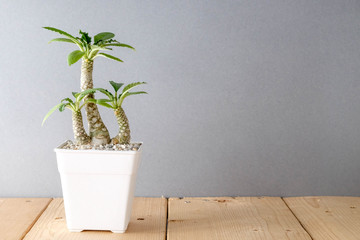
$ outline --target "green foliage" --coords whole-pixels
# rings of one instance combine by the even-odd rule
[[[110,32],[103,32],[101,33],[100,33],[94,36],[94,44],[98,44],[101,41],[103,41],[111,39],[116,36],[114,35],[116,34],[114,34]]]
[[[87,32],[79,31],[79,36],[74,36],[62,30],[51,27],[44,27],[44,29],[60,34],[62,37],[51,39],[48,43],[57,42],[74,43],[79,49],[72,51],[68,56],[68,64],[71,65],[77,62],[81,59],[91,64],[96,57],[103,57],[120,62],[124,62],[120,58],[104,52],[113,50],[113,47],[123,47],[135,50],[135,48],[127,44],[121,43],[114,39],[115,34],[110,32],[101,32],[92,37]],[[132,95],[147,94],[144,91],[132,92],[129,91],[140,84],[145,84],[145,82],[137,82],[126,85],[121,92],[120,90],[124,85],[123,83],[109,82],[114,90],[114,94],[107,90],[102,88],[89,89],[82,92],[72,92],[73,98],[63,98],[60,103],[50,109],[44,118],[42,124],[58,109],[61,113],[67,108],[77,114],[81,115],[81,110],[86,104],[91,103],[97,104],[105,107],[114,109],[116,114],[121,109],[121,106],[125,98]],[[90,138],[100,140],[96,136],[106,136],[110,140],[107,129],[104,130],[103,124],[97,129],[89,122],[89,132],[95,132],[91,129],[96,129],[96,133]],[[93,94],[98,91],[106,96],[104,99],[94,99]],[[87,77],[87,81],[92,83],[91,77]],[[130,132],[126,132],[128,135],[127,139],[130,140]],[[126,120],[127,129],[128,125],[125,114],[123,114]],[[107,143],[109,140],[105,139],[103,142]]]
[[[129,91],[135,87],[142,84],[146,84],[146,82],[136,82],[129,84],[126,86],[124,88],[122,93],[119,97],[118,101],[118,105],[121,106],[124,100],[127,96],[138,94],[143,94],[143,93],[147,94],[146,92],[130,93]]]
[[[107,99],[88,99],[89,102],[103,106],[108,108],[112,108],[114,107],[107,102],[112,102],[111,100]]]
[[[120,43],[107,43],[109,44],[104,44],[104,46],[111,46],[124,47],[129,48],[133,50],[134,50],[136,49],[131,46],[126,44]]]
[[[91,37],[89,37],[88,33],[84,32],[83,33],[80,29],[79,32],[80,36],[81,34],[81,40],[82,42],[87,44],[91,44]]]
[[[95,88],[94,90],[98,91],[108,96],[109,99],[112,100],[114,99],[114,95],[110,92],[108,90],[101,88]]]
[[[62,35],[67,38],[57,38],[53,39],[49,42],[63,42],[72,43],[76,44],[79,48],[79,50],[74,51],[68,55],[68,64],[71,65],[78,61],[82,58],[92,61],[99,56],[103,57],[120,62],[124,62],[122,60],[112,55],[101,52],[104,51],[110,51],[113,49],[108,46],[120,47],[124,47],[135,50],[133,47],[127,44],[121,43],[114,39],[115,34],[108,32],[102,32],[94,36],[94,40],[92,45],[92,39],[87,32],[79,31],[80,37],[76,37],[62,30],[56,28],[50,27],[45,27],[43,28],[57,33]]]
[[[86,100],[82,105],[81,102],[87,95],[95,93],[97,91],[94,89],[89,89],[79,93],[73,92],[72,93],[75,99],[73,100],[69,98],[65,98],[61,100],[61,102],[52,108],[50,110],[43,119],[42,126],[46,120],[47,120],[49,116],[57,110],[60,110],[58,111],[62,112],[66,109],[64,108],[68,108],[72,111],[76,112],[81,111],[82,107],[89,102],[92,102],[93,99],[90,99]],[[90,100],[92,101],[87,101]]]
[[[99,53],[96,55],[101,56],[114,60],[121,62],[124,62],[122,60],[111,55],[103,53]]]
[[[59,111],[62,112],[64,111],[66,106],[70,104],[63,104],[59,107]]]
[[[92,52],[99,51],[109,51],[113,49],[110,48],[102,47],[94,45],[92,47]]]
[[[69,66],[75,63],[81,59],[85,54],[86,53],[79,50],[76,50],[72,52],[68,55],[68,62]]]
[[[135,83],[131,83],[125,86],[123,90],[123,94],[129,91],[133,88],[137,86],[142,84],[146,84],[146,82],[133,82]]]
[[[75,103],[69,98],[65,98],[61,100],[61,104],[62,103],[66,101],[70,103]]]
[[[57,41],[58,42],[65,42],[74,43],[75,45],[75,42],[70,39],[66,38],[54,38],[56,39],[51,39],[53,40],[49,41],[49,43]]]
[[[57,105],[50,109],[51,110],[47,113],[42,122],[42,126],[48,118],[52,113],[58,109],[63,105],[65,104],[63,103],[61,103]]]
[[[76,38],[73,36],[59,29],[58,29],[51,27],[42,27],[45,29],[56,32],[62,35],[67,36],[67,37],[75,42],[76,42]]]
[[[123,83],[117,83],[113,81],[109,81],[113,88],[114,88],[115,92],[116,92],[125,84]]]
[[[145,94],[146,94],[148,93],[143,91],[139,91],[137,92],[127,92],[124,97],[124,98],[132,95]]]
[[[123,83],[117,83],[113,81],[110,81],[110,83],[113,88],[115,92],[115,94],[110,93],[108,90],[102,88],[98,88],[92,89],[100,92],[104,94],[109,98],[107,99],[89,99],[88,98],[89,102],[95,103],[99,105],[114,109],[115,110],[121,107],[123,100],[127,97],[133,95],[143,94],[147,94],[148,93],[143,91],[135,92],[129,92],[131,89],[137,86],[142,84],[146,84],[146,82],[137,82],[126,85],[123,90],[121,94],[118,95],[117,91],[118,92],[120,88],[125,84]]]
[[[85,90],[80,93],[76,96],[76,101],[79,102],[83,100],[87,95],[95,93],[97,91],[94,89],[88,89],[86,90]]]

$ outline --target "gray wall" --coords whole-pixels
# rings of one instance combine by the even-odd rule
[[[220,196],[271,195],[284,196],[307,195],[360,195],[360,1],[316,1],[215,1],[28,1],[0,1],[1,30],[0,79],[1,84],[0,196],[62,196],[53,148],[72,136],[70,112],[57,113],[49,119],[44,127],[39,126],[45,113],[62,98],[79,88],[80,65],[67,66],[66,57],[74,48],[68,43],[46,43],[57,34],[39,28],[44,25],[58,27],[75,34],[80,29],[88,31],[92,35],[102,31],[114,31],[120,41],[134,45],[138,50],[117,49],[115,55],[126,61],[122,65],[104,58],[95,61],[94,81],[97,87],[107,87],[107,81],[147,81],[149,85],[142,87],[151,94],[127,99],[124,105],[131,122],[133,139],[144,141],[143,162],[139,173],[136,196]],[[111,112],[101,108],[104,120],[115,135],[117,128]]]

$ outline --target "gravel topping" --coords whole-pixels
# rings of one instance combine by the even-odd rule
[[[68,140],[62,147],[62,149],[75,150],[96,150],[115,151],[137,151],[141,145],[141,143],[120,144],[113,144],[93,145],[81,145],[75,144],[70,140]]]

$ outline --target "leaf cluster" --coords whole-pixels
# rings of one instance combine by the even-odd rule
[[[66,38],[58,38],[52,39],[49,43],[57,41],[58,42],[63,42],[72,43],[77,45],[79,49],[72,52],[68,55],[68,64],[71,65],[83,58],[87,60],[93,61],[97,57],[103,57],[111,59],[116,61],[123,62],[122,60],[116,57],[106,53],[103,53],[103,51],[109,51],[113,50],[110,47],[125,47],[130,49],[135,50],[133,47],[127,44],[121,43],[114,39],[115,34],[108,32],[102,32],[95,35],[93,41],[91,37],[85,32],[79,31],[80,37],[76,37],[66,32],[56,28],[50,27],[42,27],[45,29],[56,32],[65,37]]]
[[[141,84],[146,84],[146,82],[137,82],[131,83],[125,86],[122,91],[123,92],[119,93],[120,88],[125,84],[123,83],[118,83],[113,81],[109,81],[114,90],[114,94],[107,90],[102,88],[94,88],[93,90],[99,91],[100,92],[107,96],[107,99],[103,98],[104,99],[87,99],[87,101],[112,109],[117,109],[122,106],[122,104],[125,98],[132,95],[143,94],[147,94],[147,92],[142,91],[134,92],[130,92],[130,90]]]
[[[74,100],[67,98],[62,99],[59,104],[58,104],[52,108],[50,110],[43,119],[42,126],[51,114],[58,110],[62,112],[67,108],[74,112],[76,112],[81,111],[81,110],[85,104],[89,103],[88,99],[81,104],[81,102],[87,95],[92,94],[96,92],[97,91],[93,89],[89,89],[79,93],[77,92],[73,92],[72,94],[74,98]]]

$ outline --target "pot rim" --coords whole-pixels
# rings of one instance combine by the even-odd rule
[[[66,144],[67,141],[65,141],[53,150],[57,153],[59,152],[64,153],[73,153],[71,154],[78,153],[84,153],[103,154],[127,154],[134,155],[138,153],[142,152],[143,141],[133,141],[133,143],[139,143],[141,144],[138,150],[136,151],[128,150],[130,151],[122,151],[98,150],[92,150],[94,149],[86,150],[87,149],[82,150],[64,149],[61,148]]]

